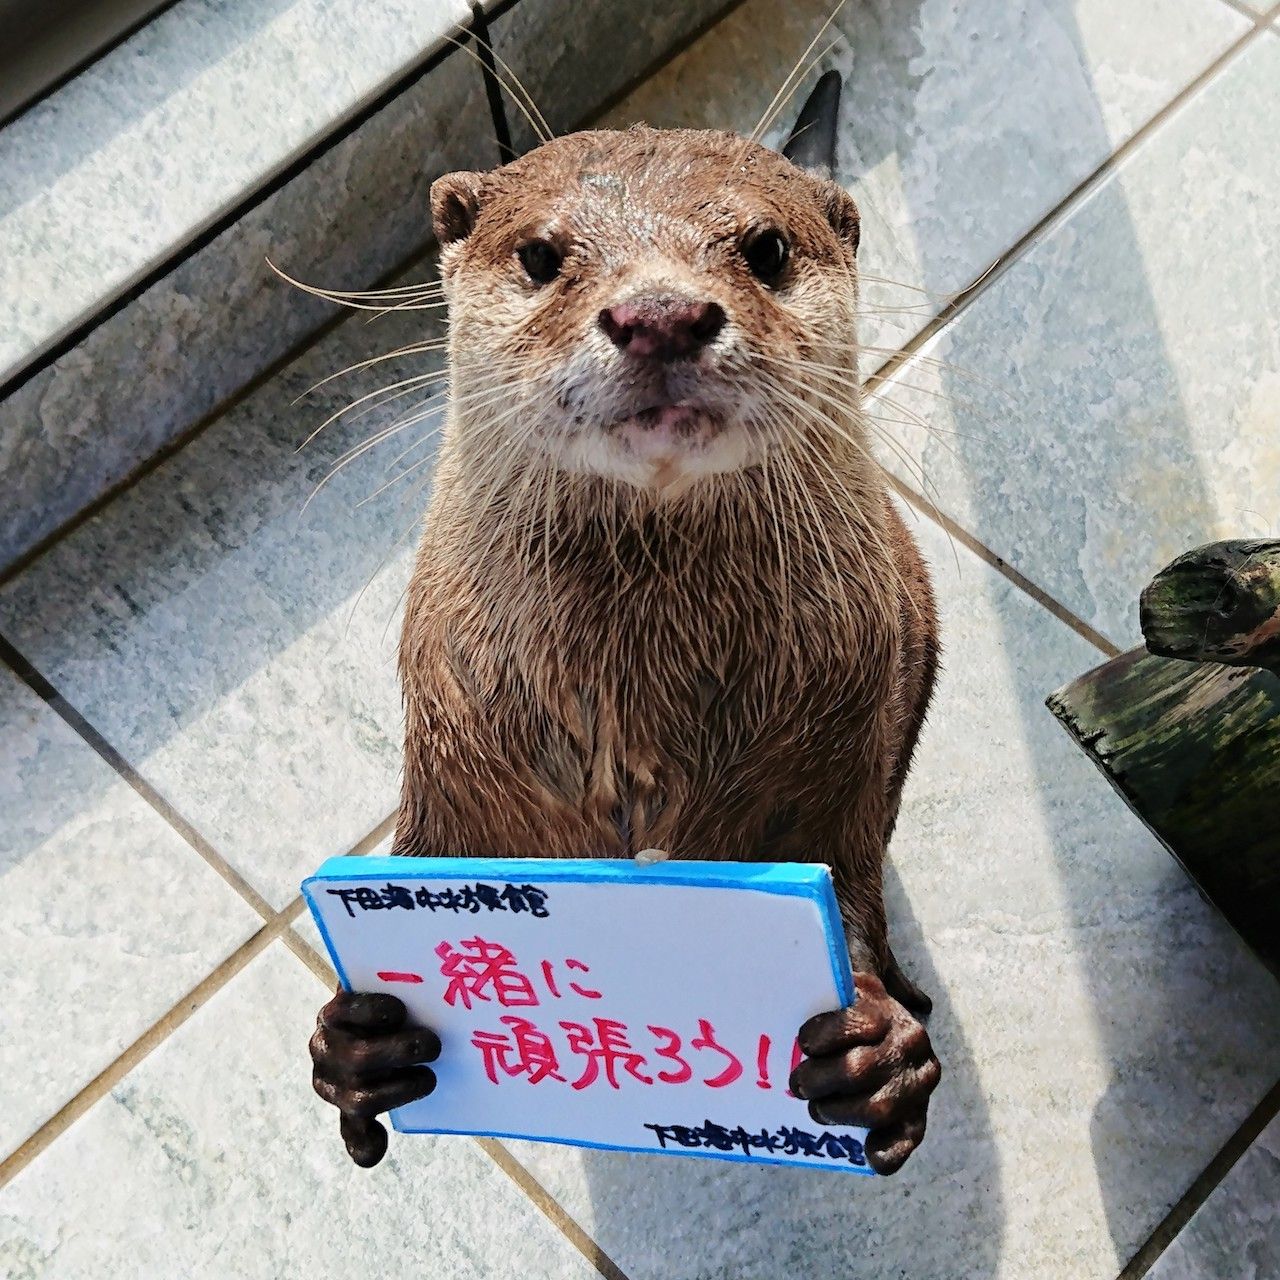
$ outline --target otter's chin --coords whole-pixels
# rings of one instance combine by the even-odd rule
[[[680,496],[702,479],[743,469],[754,462],[749,434],[712,411],[687,404],[652,406],[600,429],[581,433],[562,460],[567,469],[614,479],[672,498]]]

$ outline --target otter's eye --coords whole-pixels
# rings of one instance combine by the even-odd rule
[[[534,240],[518,248],[517,254],[524,269],[532,282],[541,285],[549,283],[558,275],[563,261],[562,256],[553,245],[544,240]]]
[[[779,278],[787,263],[789,255],[789,245],[781,233],[772,229],[755,234],[743,243],[742,253],[753,274],[764,283],[772,284]]]

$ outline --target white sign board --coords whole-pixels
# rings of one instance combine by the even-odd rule
[[[302,887],[345,989],[390,992],[406,1002],[411,1023],[432,1027],[443,1041],[434,1094],[390,1113],[398,1132],[483,1134],[643,1152],[687,1155],[870,1173],[863,1154],[864,1129],[816,1125],[786,1085],[800,1054],[794,1037],[806,1018],[853,1003],[853,983],[828,869],[818,865],[454,858],[346,857],[330,860]]]

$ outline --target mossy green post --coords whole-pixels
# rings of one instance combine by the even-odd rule
[[[1219,542],[1185,554],[1155,578],[1142,595],[1141,622],[1148,649],[1126,653],[1052,694],[1047,704],[1139,816],[1177,858],[1250,945],[1280,973],[1280,540]]]

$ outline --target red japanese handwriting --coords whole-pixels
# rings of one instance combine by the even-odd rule
[[[476,1030],[471,1041],[482,1053],[485,1072],[491,1082],[497,1084],[499,1070],[512,1077],[524,1074],[532,1085],[549,1078],[564,1083],[566,1078],[560,1073],[555,1049],[547,1035],[527,1019],[508,1014],[498,1020],[510,1029],[510,1035]]]
[[[531,978],[520,968],[513,952],[502,944],[476,936],[461,940],[456,947],[446,940],[438,944],[434,952],[440,960],[440,974],[449,980],[444,993],[445,1002],[454,1007],[460,1002],[468,1010],[473,1008],[472,1001],[495,1002],[505,1007],[527,1007],[540,1005],[540,998]],[[543,959],[540,965],[542,981],[550,995],[556,999],[563,998],[551,959]],[[588,999],[602,999],[602,993],[570,980],[566,985],[577,996]],[[584,974],[591,972],[589,966],[573,957],[563,962],[565,968]]]
[[[763,1033],[747,1046],[726,1045],[709,1018],[696,1018],[696,1033],[686,1038],[676,1028],[647,1023],[638,1038],[622,1020],[598,1015],[587,1021],[560,1020],[548,1029],[523,1016],[508,1015],[497,1018],[502,1030],[476,1029],[470,1043],[479,1051],[485,1076],[496,1085],[507,1079],[524,1078],[530,1085],[553,1081],[580,1091],[599,1085],[617,1091],[630,1082],[640,1086],[697,1084],[712,1090],[724,1089],[743,1079],[745,1055],[755,1054],[755,1084],[762,1089],[773,1089],[769,1068],[773,1039]],[[604,1000],[603,992],[560,975],[552,959],[540,959],[534,969],[526,972],[508,946],[477,936],[453,942],[441,941],[435,949],[446,984],[442,997],[448,1005],[468,1009],[495,1003],[503,1008],[533,1008],[564,999],[566,990],[583,999]],[[590,966],[571,956],[559,963],[566,974],[589,975]],[[790,1044],[788,1076],[801,1059],[798,1043]]]
[[[517,969],[514,954],[503,945],[477,937],[463,940],[459,945],[463,949],[456,952],[449,942],[443,941],[434,949],[441,962],[440,973],[449,980],[444,996],[445,1002],[454,1007],[460,1001],[467,1010],[473,1008],[472,999],[487,1002],[492,998],[505,1007],[538,1005],[538,998],[528,977]]]
[[[653,1078],[641,1071],[646,1059],[629,1044],[627,1025],[613,1019],[593,1018],[594,1033],[582,1024],[566,1021],[559,1024],[567,1032],[570,1050],[586,1059],[582,1074],[571,1085],[577,1091],[594,1083],[603,1067],[608,1084],[615,1090],[620,1088],[617,1073],[619,1065],[638,1082],[648,1085],[653,1084]]]
[[[697,1083],[711,1089],[724,1089],[744,1076],[743,1059],[722,1041],[710,1019],[697,1019],[697,1034],[686,1040],[674,1029],[654,1024],[645,1026],[650,1038],[634,1037],[626,1022],[597,1016],[588,1023],[560,1020],[552,1030],[563,1035],[564,1052],[559,1052],[551,1035],[526,1018],[509,1015],[498,1020],[508,1031],[475,1030],[470,1041],[480,1052],[486,1076],[495,1085],[504,1077],[523,1076],[532,1084],[552,1079],[580,1091],[598,1084],[619,1091],[628,1079],[642,1086]],[[773,1043],[769,1035],[756,1037],[758,1088],[772,1088],[766,1062]],[[571,1080],[563,1073],[571,1068],[579,1073]]]

